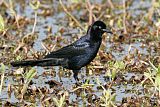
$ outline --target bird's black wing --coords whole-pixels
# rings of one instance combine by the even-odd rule
[[[72,44],[62,48],[56,51],[52,52],[44,57],[45,58],[71,58],[72,57],[81,55],[86,53],[87,46],[88,48],[89,46],[89,42],[82,42],[80,43],[76,42]]]

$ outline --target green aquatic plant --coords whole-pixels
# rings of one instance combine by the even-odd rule
[[[114,92],[113,95],[110,89],[106,89],[102,84],[101,86],[101,83],[98,78],[96,80],[98,85],[103,89],[102,97],[101,95],[100,98],[100,103],[101,101],[100,105],[103,107],[108,107],[112,106],[115,107],[114,101],[115,101],[116,94]]]
[[[3,17],[0,15],[0,32],[3,32],[5,29],[5,25]]]
[[[144,83],[148,78],[150,80],[153,85],[155,89],[156,92],[156,89],[159,93],[160,96],[160,63],[157,68],[154,64],[153,66],[153,63],[149,62],[149,63],[151,67],[152,68],[148,68],[148,72],[144,72],[144,76],[146,77],[142,82],[143,85]]]
[[[65,103],[65,94],[61,96],[60,99],[59,99],[55,97],[52,98],[54,102],[57,107],[64,107]]]
[[[29,5],[30,5],[32,9],[36,10],[39,9],[40,5],[40,1],[38,0],[34,0],[30,2]]]
[[[125,69],[125,65],[123,61],[117,61],[115,62],[112,61],[108,62],[109,70],[106,72],[106,76],[110,77],[112,81],[113,80],[114,80],[116,76],[117,72],[119,72],[121,70]]]
[[[94,84],[89,84],[89,80],[88,79],[85,83],[80,86],[79,86],[71,91],[73,91],[73,92],[79,89],[85,89],[90,88],[94,86]]]
[[[26,92],[29,84],[33,78],[37,73],[35,68],[33,68],[29,70],[30,71],[25,74],[23,75],[25,76],[23,76],[25,80],[24,83],[23,87],[21,91],[22,95],[22,99],[23,97],[23,96]]]

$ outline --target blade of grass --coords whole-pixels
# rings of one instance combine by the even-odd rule
[[[2,62],[1,65],[0,72],[2,73],[1,78],[0,90],[0,94],[1,96],[2,88],[4,79],[5,67],[5,66]]]

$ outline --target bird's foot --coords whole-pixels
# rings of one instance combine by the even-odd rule
[[[80,83],[79,79],[77,75],[74,75],[74,80],[75,78],[76,83]]]
[[[79,70],[73,70],[73,76],[76,81],[79,81],[78,76],[78,74]]]
[[[84,83],[77,78],[75,78],[76,82],[75,84],[78,86],[80,86]]]
[[[73,74],[74,72],[73,76],[76,82],[76,86],[77,84],[78,86],[82,84],[79,79],[78,76],[78,71],[74,71]]]

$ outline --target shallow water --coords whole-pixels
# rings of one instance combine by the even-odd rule
[[[35,31],[38,36],[38,38],[34,41],[33,46],[33,50],[36,51],[45,51],[45,50],[41,44],[42,44],[43,40],[47,38],[48,36],[48,25],[51,29],[50,36],[60,36],[59,30],[62,28],[65,28],[62,38],[65,38],[66,42],[68,40],[67,44],[66,44],[62,41],[61,45],[66,45],[70,43],[75,40],[76,33],[80,33],[80,31],[75,29],[69,28],[65,13],[63,11],[59,11],[59,5],[58,1],[44,1],[42,5],[44,5],[42,7],[50,10],[51,9],[53,10],[52,14],[47,16],[40,15],[40,12],[41,14],[43,10],[42,8],[38,9],[37,24]],[[76,93],[72,92],[71,91],[75,85],[75,81],[72,76],[72,73],[69,71],[65,72],[64,73],[62,68],[60,67],[51,67],[47,68],[39,67],[34,67],[37,71],[37,75],[32,80],[33,83],[29,86],[32,87],[45,88],[49,90],[53,90],[47,82],[53,80],[57,81],[61,84],[62,84],[61,88],[58,90],[65,91],[67,90],[70,93],[69,98],[69,102],[71,103],[78,100],[78,105],[82,105],[84,104],[84,100]],[[117,46],[113,43],[108,41],[106,43],[106,52],[109,52],[114,56],[115,60],[123,60],[125,56],[129,53],[128,51],[130,48],[130,52],[134,54],[134,50],[137,49],[141,54],[145,56],[148,55],[153,55],[153,56],[157,54],[154,50],[148,51],[148,47],[146,45],[143,49],[142,47],[143,43],[140,41],[128,43],[123,43],[118,46],[124,50],[121,51],[117,50],[113,50],[113,46]],[[13,90],[11,92],[9,96],[8,91],[10,87],[8,86],[14,87],[13,89],[20,86],[24,84],[21,83],[21,77],[23,76],[18,77],[14,75],[12,75],[13,70],[14,70],[18,69],[16,68],[9,67],[6,73],[3,86],[2,93],[0,96],[1,105],[2,105],[7,101],[9,101],[14,104],[20,101],[18,97],[18,93]],[[124,98],[133,96],[138,96],[140,97],[144,95],[144,89],[141,83],[137,84],[132,84],[132,82],[127,82],[127,84],[122,82],[123,83],[113,85],[111,88],[113,89],[112,91],[116,94],[115,101],[117,105],[121,103],[123,99]],[[87,75],[85,67],[79,74],[80,81],[83,82],[86,80],[90,80],[89,84],[94,84],[92,90],[94,90],[92,94],[94,94],[97,96],[101,96],[102,94],[102,90],[97,89],[98,85],[95,81],[95,78],[99,78],[99,79],[103,85],[107,84],[107,82],[111,82],[109,80],[105,78],[104,73],[105,72],[96,73],[92,73],[94,74],[85,76]],[[130,12],[131,12],[132,17],[135,18],[142,14],[146,14],[147,10],[147,9],[151,7],[151,5],[150,1],[143,1],[139,2],[139,0],[134,0],[129,8],[126,9]],[[26,17],[28,19],[34,19],[34,12],[29,5],[29,1],[22,1],[16,0],[15,7],[15,9],[18,15]],[[124,80],[128,81],[133,77],[140,78],[143,74],[135,72],[123,71],[122,71],[121,75],[124,79]],[[33,24],[28,24],[25,29],[23,33],[25,34],[32,31]],[[115,9],[113,12],[118,15],[123,13],[123,9]],[[41,105],[40,98],[37,94],[36,100],[36,104],[40,106]],[[73,14],[77,12],[76,16],[84,12],[82,11],[74,10]],[[68,36],[67,34],[71,32],[75,36]],[[30,99],[26,99],[26,103],[31,103]],[[60,76],[59,72],[62,72],[62,77],[58,77]],[[101,3],[101,1],[97,0],[97,3]],[[13,31],[14,36],[18,35],[15,35],[15,31]],[[118,3],[122,4],[121,0]],[[51,43],[56,44],[54,41]],[[116,0],[115,2],[116,4],[118,2]],[[49,93],[49,96],[53,94]],[[65,2],[67,4],[71,4],[66,2]],[[89,93],[85,93],[86,95]],[[88,103],[87,100],[86,103]],[[46,73],[48,74],[43,74]]]

